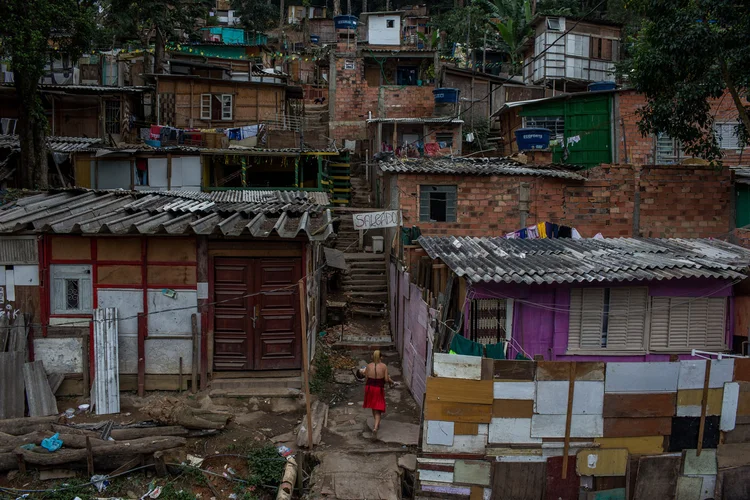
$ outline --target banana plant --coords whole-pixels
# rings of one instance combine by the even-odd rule
[[[522,47],[527,38],[532,34],[531,24],[532,18],[531,6],[528,0],[495,0],[494,6],[500,22],[489,22],[497,31],[507,48],[511,63],[514,69],[516,69],[520,61]]]
[[[425,48],[432,49],[436,49],[439,42],[439,31],[435,28],[432,32],[429,38],[423,33],[417,31],[417,35],[422,42],[425,46]]]

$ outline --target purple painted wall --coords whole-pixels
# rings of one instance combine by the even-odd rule
[[[478,283],[467,288],[467,299],[476,298],[515,298],[514,304],[512,336],[529,356],[542,355],[545,360],[608,361],[669,361],[671,354],[642,354],[614,356],[609,355],[593,356],[567,355],[570,297],[570,289],[576,287],[609,287],[648,286],[650,296],[675,297],[729,297],[726,333],[727,345],[731,348],[734,323],[733,287],[731,281],[702,278],[690,279],[637,282],[577,284],[530,285],[498,283]],[[470,305],[468,299],[465,303],[465,320],[464,329],[468,332],[470,317]],[[514,357],[519,351],[514,344],[509,350],[508,357]],[[691,355],[678,355],[682,359],[690,359]]]

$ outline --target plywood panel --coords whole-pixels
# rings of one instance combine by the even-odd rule
[[[91,239],[82,237],[52,237],[51,242],[51,256],[53,260],[91,260]]]
[[[701,414],[701,409],[703,389],[688,389],[686,390],[678,390],[676,415],[680,417],[699,417]],[[720,415],[723,397],[723,389],[708,389],[707,398],[706,415]]]
[[[494,364],[495,360],[488,358],[483,358],[482,361],[481,380],[492,380],[494,377]]]
[[[501,380],[534,381],[535,363],[532,361],[506,360],[494,360],[494,378]]]
[[[488,443],[507,443],[512,444],[535,443],[540,443],[543,441],[538,437],[531,438],[532,418],[493,418],[489,425],[489,430]]]
[[[720,472],[718,482],[720,482],[722,495],[721,500],[746,500],[750,498],[750,481],[746,481],[750,474],[750,467],[737,467],[739,468],[725,470]]]
[[[676,500],[701,500],[701,492],[703,485],[703,479],[700,477],[679,477],[677,483],[677,487]]]
[[[165,285],[169,286],[188,285],[194,285],[197,283],[196,272],[196,266],[155,266],[149,265],[147,269],[147,277],[149,286],[154,285]]]
[[[700,389],[704,388],[706,360],[682,360],[680,363],[680,371],[678,385],[678,389]],[[732,381],[734,370],[734,360],[730,358],[731,359],[711,360],[711,371],[709,379],[709,388],[714,389],[723,388],[724,383]]]
[[[425,419],[430,420],[476,423],[489,423],[491,419],[492,409],[492,405],[481,405],[466,403],[460,403],[437,401],[425,401]]]
[[[540,414],[557,415],[565,415],[567,411],[568,394],[569,382],[554,381],[537,382],[537,397],[536,412]],[[604,382],[588,381],[576,382],[575,381],[572,414],[602,414],[604,393]]]
[[[703,449],[700,455],[697,455],[697,450],[693,449],[684,450],[684,460],[682,473],[685,475],[717,475],[717,455],[715,449]]]
[[[581,450],[577,453],[576,464],[576,470],[579,475],[586,476],[625,476],[629,457],[628,449],[590,449]]]
[[[121,238],[97,238],[97,260],[102,261],[130,261],[141,262],[141,254],[142,246],[140,238]]]
[[[493,382],[490,380],[472,380],[432,377],[427,378],[427,399],[432,400],[450,402],[484,404],[492,405],[493,400]]]
[[[149,262],[196,262],[196,240],[191,238],[149,238],[147,246],[147,258]]]
[[[671,431],[671,417],[657,417],[655,418],[604,418],[604,437],[627,437],[650,436],[658,436],[669,435]]]
[[[739,384],[735,382],[727,382],[724,387],[721,412],[720,427],[720,431],[732,431],[735,427],[738,408],[739,388]]]
[[[419,477],[420,481],[428,481],[444,483],[453,483],[454,479],[454,473],[441,471],[423,470],[419,469]]]
[[[743,382],[750,382],[750,358],[740,358],[734,360],[734,375],[733,380]]]
[[[140,266],[116,265],[111,266],[97,266],[97,283],[109,285],[138,285],[142,284],[142,274]]]
[[[622,417],[626,418],[645,417],[670,417],[674,415],[676,410],[676,393],[650,394],[604,394],[603,415],[606,417]]]
[[[13,352],[0,352],[0,419],[23,418],[25,413],[24,380],[22,375],[25,358],[24,353],[19,351]]]
[[[530,400],[497,399],[493,401],[493,407],[492,414],[493,418],[531,418],[534,412],[534,401]]]
[[[453,444],[454,434],[454,422],[430,420],[425,422],[427,429],[427,434],[426,441],[428,444],[443,445],[449,446]]]
[[[471,435],[458,435],[454,436],[454,441],[452,446],[438,445],[430,445],[426,443],[426,437],[423,433],[423,442],[422,451],[425,453],[458,454],[484,454],[487,443],[487,434],[480,434],[475,436]],[[426,427],[423,432],[426,433]]]
[[[750,417],[750,383],[746,382],[739,382],[738,406],[737,413],[738,416],[746,417]]]
[[[580,483],[580,479],[575,470],[575,461],[572,457],[568,459],[566,479],[562,479],[563,461],[563,457],[551,457],[546,460],[546,492],[545,496],[546,500],[578,500],[579,496]]]
[[[440,353],[435,353],[434,358],[434,373],[438,377],[454,378],[476,380],[481,380],[481,366],[482,358],[475,356],[459,355]]]
[[[633,500],[641,500],[670,499],[675,497],[681,459],[680,455],[662,455],[664,456],[646,457],[641,457],[639,460],[635,486]]]
[[[537,363],[537,368],[536,381],[567,381],[569,378],[570,362],[561,362],[541,361]],[[576,362],[576,370],[575,379],[581,381],[604,381],[604,374],[605,364],[602,362]]]
[[[531,436],[542,438],[565,438],[566,415],[533,415],[532,422]],[[575,438],[594,437],[601,437],[603,434],[603,420],[601,415],[572,415],[571,422],[570,436]]]
[[[456,460],[454,475],[454,483],[462,485],[467,485],[490,486],[491,466],[491,462],[472,460]]]
[[[536,384],[533,382],[494,382],[493,393],[494,399],[534,400],[536,392]]]
[[[604,437],[595,439],[595,443],[599,444],[600,448],[623,448],[628,450],[630,454],[636,455],[651,454],[659,454],[664,452],[664,438],[661,436],[646,436],[644,437],[632,437],[614,438]]]
[[[606,364],[606,375],[605,392],[612,393],[645,393],[676,392],[680,368],[680,363],[658,362],[611,362]]]
[[[477,435],[479,430],[479,424],[475,423],[467,423],[462,422],[458,423],[455,423],[454,428],[454,435]]]
[[[717,455],[717,465],[719,470],[746,466],[750,466],[750,443],[737,443],[735,444],[722,444],[718,445]]]
[[[700,417],[674,417],[672,420],[672,429],[669,441],[669,451],[674,452],[697,448],[700,422]],[[703,440],[703,449],[716,448],[718,444],[720,435],[719,426],[719,416],[707,416],[705,420],[705,426]]]
[[[492,483],[492,498],[507,500],[541,500],[545,499],[546,475],[546,463],[514,463],[500,462],[494,464]]]

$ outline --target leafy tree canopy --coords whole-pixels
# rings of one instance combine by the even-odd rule
[[[244,29],[255,32],[263,32],[268,29],[273,28],[279,17],[279,6],[265,0],[231,0],[231,6],[241,18],[242,25]]]

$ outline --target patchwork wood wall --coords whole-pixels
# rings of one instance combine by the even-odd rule
[[[418,461],[417,498],[525,499],[662,500],[750,499],[750,359],[692,360],[665,363],[497,361],[462,355],[434,354],[433,376],[427,378],[421,451]]]

